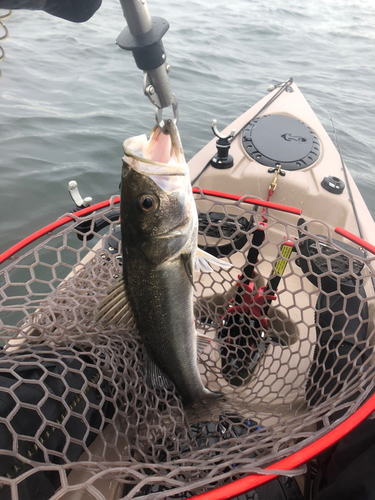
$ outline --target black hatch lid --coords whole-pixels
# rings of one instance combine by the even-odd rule
[[[311,165],[318,159],[320,152],[320,141],[312,129],[302,122],[290,116],[273,114],[274,115],[266,115],[250,121],[243,131],[242,136],[242,143],[248,155],[258,162],[268,167],[274,167],[280,163],[283,170],[297,170],[305,168]]]

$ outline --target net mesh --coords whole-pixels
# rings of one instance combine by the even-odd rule
[[[197,194],[196,198],[199,214],[199,243],[205,250],[232,263],[231,269],[195,275],[195,309],[200,373],[205,386],[224,395],[213,406],[184,408],[174,388],[152,388],[147,384],[143,347],[137,332],[122,324],[115,326],[94,322],[93,311],[122,273],[121,237],[118,220],[113,220],[114,204],[49,236],[0,270],[0,329],[2,348],[0,355],[0,498],[106,499],[133,498],[187,498],[264,468],[315,440],[353,413],[372,391],[374,327],[374,273],[370,259],[358,249],[334,240],[329,226],[316,220],[302,221],[292,215],[272,212],[265,215],[245,203],[222,201]],[[98,233],[98,220],[108,225]]]

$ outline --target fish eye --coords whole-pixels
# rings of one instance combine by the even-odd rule
[[[149,194],[145,194],[140,196],[136,199],[136,206],[141,212],[149,214],[154,212],[158,207],[158,199],[153,195]]]

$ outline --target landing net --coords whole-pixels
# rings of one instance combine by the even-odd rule
[[[195,275],[195,309],[200,371],[205,386],[224,395],[213,404],[184,409],[175,390],[152,389],[146,382],[143,348],[137,332],[120,325],[116,327],[93,321],[93,311],[122,273],[121,236],[114,203],[40,240],[0,269],[0,425],[0,499],[79,499],[186,498],[205,492],[264,469],[327,434],[356,411],[373,391],[374,295],[374,271],[370,260],[356,245],[341,241],[324,222],[298,220],[298,216],[272,211],[265,215],[247,203],[220,200],[200,194],[195,197],[199,211],[199,242],[205,250],[233,264],[231,269]]]

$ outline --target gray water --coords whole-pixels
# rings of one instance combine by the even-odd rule
[[[282,0],[189,0],[149,0],[148,4],[151,14],[167,18],[171,26],[163,41],[171,68],[172,88],[179,101],[180,117],[179,127],[188,160],[211,139],[210,122],[217,117],[221,129],[265,95],[267,85],[293,77],[329,134],[333,137],[328,111],[332,115],[344,159],[374,217],[375,215],[374,110],[375,98],[375,4],[373,0],[296,0],[289,2]],[[113,43],[125,25],[118,0],[103,0],[103,5],[89,22],[76,25],[40,12],[16,11],[6,22],[10,35],[3,43],[7,58],[0,64],[2,75],[0,85],[0,252],[70,210],[72,206],[66,187],[72,178],[78,182],[83,196],[92,196],[95,203],[118,193],[123,141],[126,137],[149,132],[154,124],[154,109],[142,92],[142,72],[137,69],[131,54],[120,49]]]

